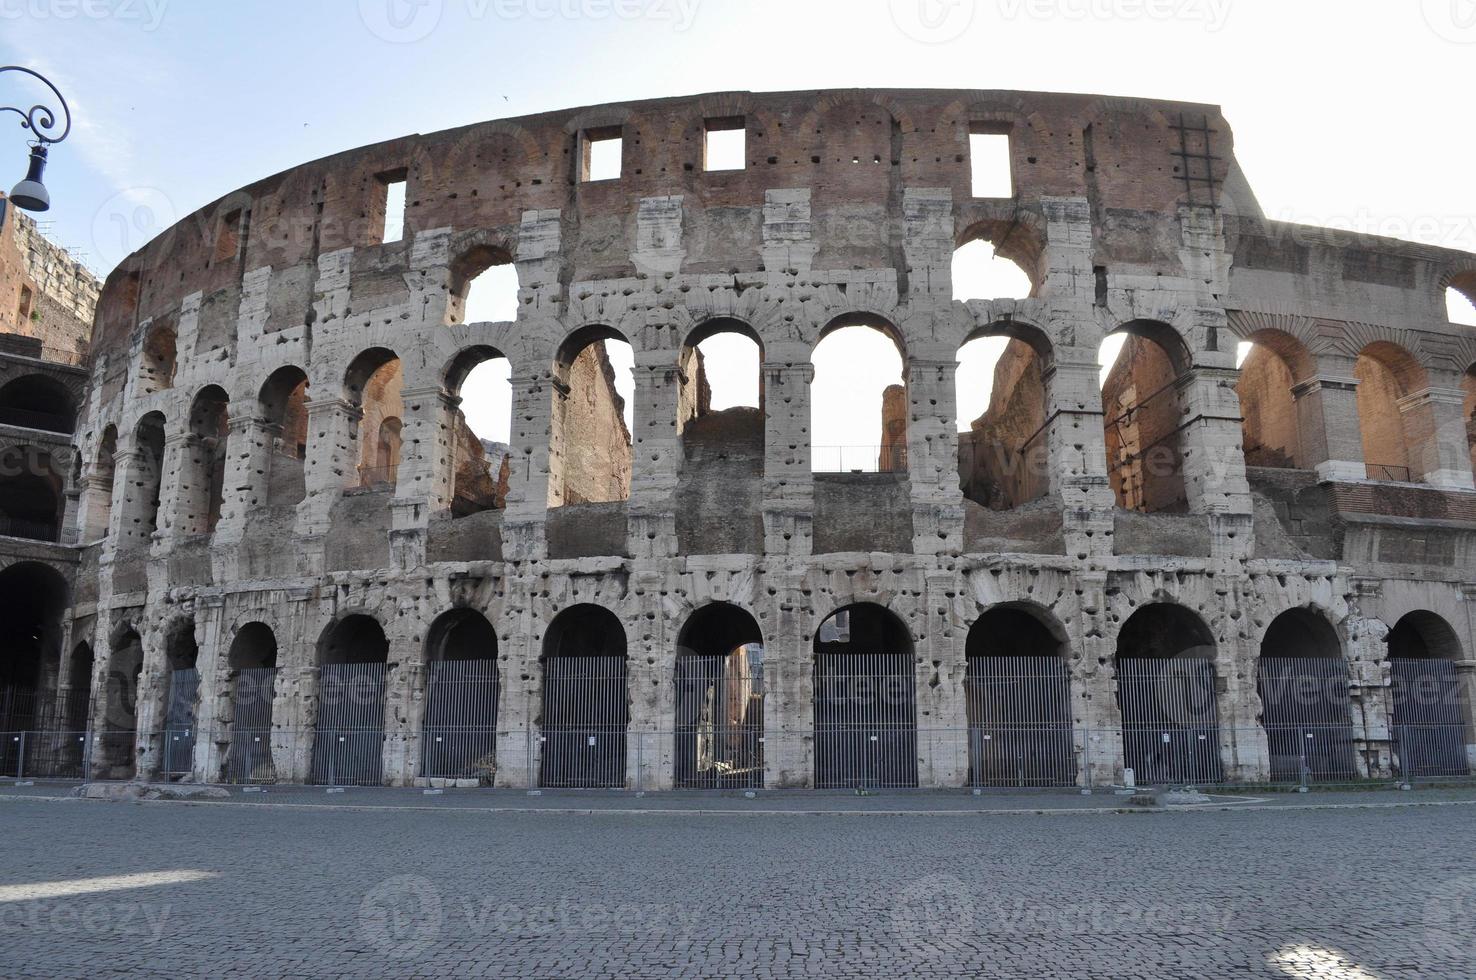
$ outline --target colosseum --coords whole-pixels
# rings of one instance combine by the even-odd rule
[[[58,487],[7,474],[6,507],[52,508],[51,541],[4,539],[8,616],[36,626],[5,667],[7,772],[220,782],[678,789],[1187,785],[1465,777],[1476,760],[1476,488],[1473,484],[1476,329],[1451,323],[1446,296],[1476,297],[1476,254],[1268,220],[1234,158],[1231,130],[1217,106],[1106,97],[985,91],[848,90],[717,94],[581,108],[396,139],[303,165],[235,191],[186,218],[121,263],[100,293],[86,371],[9,357],[7,380],[60,373],[71,398]],[[889,340],[902,368],[879,401],[871,446],[831,447],[812,440],[817,345],[849,327]],[[726,334],[756,345],[757,406],[713,407],[702,345]],[[1030,288],[1009,298],[956,296],[954,255],[979,241],[1024,272]],[[463,383],[494,360],[511,379],[507,443],[483,441],[463,415]],[[1002,346],[984,413],[960,426],[959,351],[984,337]],[[516,277],[515,318],[467,323],[472,284],[500,267]],[[975,152],[1008,153],[1004,187],[975,186]],[[708,146],[721,135],[742,141],[740,161],[715,167]],[[37,441],[25,418],[5,419],[9,446]],[[625,344],[633,361],[627,399],[613,349]]]

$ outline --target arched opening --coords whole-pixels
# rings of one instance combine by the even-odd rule
[[[1472,737],[1471,710],[1456,664],[1465,658],[1460,638],[1446,620],[1432,612],[1422,610],[1403,615],[1386,637],[1391,683],[1391,722],[1396,761],[1404,776],[1468,776],[1471,772],[1471,759],[1476,750]]]
[[[1463,405],[1463,416],[1465,424],[1468,445],[1473,467],[1476,470],[1476,364],[1471,364],[1462,377],[1462,386],[1464,394]]]
[[[1047,496],[1051,487],[1046,427],[1048,415],[1045,379],[1050,362],[1050,343],[1040,331],[1012,324],[997,324],[974,333],[958,351],[956,381],[958,412],[960,486],[966,499],[994,511],[1010,510]]]
[[[719,318],[703,324],[687,337],[680,354],[680,384],[677,425],[686,461],[707,460],[727,453],[762,458],[765,441],[764,387],[761,375],[763,356],[761,340],[751,328],[739,321]]]
[[[350,404],[361,411],[358,432],[357,487],[393,487],[397,478],[400,459],[400,432],[404,409],[401,393],[402,381],[401,362],[395,353],[385,348],[373,348],[358,355],[349,367],[345,380],[345,393]]]
[[[563,343],[556,358],[548,506],[622,501],[629,499],[632,457],[631,420],[628,411],[632,389],[633,350],[623,336],[609,327],[591,326],[576,331]]]
[[[84,515],[85,527],[84,539],[87,543],[103,539],[109,534],[114,489],[117,445],[117,430],[112,424],[104,429],[93,464],[90,484],[86,492],[87,509]]]
[[[316,727],[310,781],[322,785],[379,785],[382,781],[385,691],[389,645],[382,626],[371,616],[353,613],[327,626],[318,643],[319,684]]]
[[[172,326],[165,324],[154,325],[147,335],[143,344],[138,381],[140,393],[149,394],[172,388],[176,367],[176,333]]]
[[[5,640],[0,649],[0,733],[13,733],[55,726],[53,708],[59,679],[62,629],[61,616],[67,604],[68,589],[63,578],[54,568],[33,562],[17,562],[0,571],[0,622]],[[0,747],[0,753],[14,750],[14,744]],[[17,773],[13,766],[0,772]]]
[[[907,472],[908,403],[905,348],[894,327],[879,318],[858,315],[837,320],[824,332],[811,354],[815,375],[811,387],[812,471],[819,473]]]
[[[183,535],[207,534],[213,532],[221,516],[229,426],[227,394],[220,386],[212,385],[200,390],[192,404],[189,417],[189,436],[185,446],[183,471],[180,475],[178,530]]]
[[[135,431],[135,452],[124,493],[125,520],[123,526],[125,540],[120,543],[120,549],[145,549],[158,526],[164,447],[164,416],[158,412],[149,412],[139,423]]]
[[[918,783],[916,685],[912,638],[903,622],[887,608],[870,602],[845,606],[823,621],[814,637],[814,713],[816,760],[816,784],[818,788],[869,787],[916,787]]]
[[[1030,606],[1002,605],[991,608],[970,628],[966,643],[965,697],[969,736],[969,785],[974,786],[1068,786],[1076,784],[1077,774],[1065,640],[1060,625],[1045,620],[1042,613]]]
[[[630,719],[625,631],[616,614],[596,605],[579,604],[558,613],[545,633],[541,663],[543,676],[542,701],[539,722],[541,732],[540,785],[548,787],[595,788],[623,788],[626,776],[627,727]]]
[[[447,324],[515,321],[519,306],[519,282],[516,268],[507,252],[494,246],[480,245],[468,250],[452,263],[447,316]]]
[[[0,388],[0,424],[16,426],[54,433],[71,434],[75,431],[76,409],[71,395],[64,385],[52,378],[42,375],[29,375],[14,379]]]
[[[103,692],[104,708],[101,731],[97,733],[97,744],[94,751],[95,775],[104,779],[129,779],[136,773],[137,697],[143,661],[143,650],[139,632],[125,624],[115,630],[110,639],[110,654]]]
[[[1103,366],[1102,395],[1109,479],[1119,507],[1146,513],[1182,513],[1188,511],[1180,430],[1188,411],[1185,396],[1189,359],[1187,346],[1173,329],[1162,323],[1135,321],[1110,334],[1101,346],[1100,362]]]
[[[82,735],[90,726],[91,689],[94,667],[94,653],[91,645],[85,641],[77,644],[70,654],[67,673],[68,683],[62,702],[61,722],[64,732],[69,735]]]
[[[966,242],[954,251],[951,270],[954,300],[964,302],[973,299],[987,300],[1012,298],[1023,299],[1035,295],[1035,287],[1029,275],[1016,261],[1000,253],[990,241],[980,238]]]
[[[276,773],[271,750],[271,738],[278,651],[273,630],[262,622],[252,622],[238,629],[228,652],[229,671],[225,695],[231,707],[230,738],[224,765],[225,780],[234,783],[275,783]]]
[[[1298,401],[1293,393],[1297,384],[1315,374],[1315,365],[1302,343],[1290,335],[1276,330],[1256,332],[1241,348],[1240,377],[1236,387],[1242,414],[1242,443],[1247,467],[1307,469],[1310,462],[1303,452]]]
[[[1117,698],[1122,717],[1125,766],[1133,770],[1139,785],[1159,784],[1182,785],[1221,782],[1223,773],[1220,759],[1214,637],[1202,619],[1188,608],[1170,603],[1155,603],[1141,606],[1120,628],[1116,648]]]
[[[1261,721],[1267,735],[1272,780],[1280,781],[1355,779],[1358,773],[1350,709],[1347,666],[1336,631],[1324,616],[1308,608],[1286,610],[1272,621],[1261,642],[1257,671],[1257,685],[1262,704]]]
[[[496,772],[497,718],[500,694],[497,636],[489,621],[479,612],[466,608],[448,611],[435,620],[426,637],[428,675],[422,744],[421,777],[476,780],[482,785],[493,785]]]
[[[748,612],[731,604],[716,602],[694,611],[680,630],[675,667],[676,735],[675,784],[680,788],[763,788],[763,639],[758,624]]]
[[[1419,447],[1422,436],[1422,420],[1428,420],[1429,408],[1401,404],[1406,397],[1427,387],[1424,370],[1408,352],[1391,343],[1380,341],[1368,345],[1360,352],[1355,365],[1355,376],[1358,382],[1356,400],[1368,479],[1403,482],[1418,481],[1423,478]]]
[[[162,774],[180,776],[192,772],[196,733],[195,723],[199,690],[198,649],[193,618],[175,620],[166,634],[165,648],[168,679],[162,736],[161,769]]]
[[[1455,276],[1446,290],[1446,302],[1449,321],[1456,324],[1476,326],[1476,270]]]
[[[263,472],[258,477],[263,494],[259,499],[266,506],[294,506],[305,497],[305,466],[308,438],[308,378],[303,370],[294,366],[278,368],[270,375],[259,393],[259,405],[265,427],[264,436],[267,442],[264,455]]]
[[[21,465],[10,467],[0,478],[0,535],[30,540],[54,542],[59,540],[64,505],[62,473],[49,453],[32,447],[23,447],[17,455]]]
[[[478,346],[462,352],[453,362],[446,379],[446,389],[454,406],[451,423],[454,454],[452,517],[459,517],[505,508],[513,459],[510,441],[512,401],[510,360],[491,347]]]

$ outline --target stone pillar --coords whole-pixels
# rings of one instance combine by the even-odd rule
[[[427,531],[432,514],[449,509],[454,489],[455,448],[455,411],[460,399],[452,398],[438,385],[402,389],[402,440],[395,495],[392,502],[391,555],[395,567],[403,569],[418,567],[425,562]]]
[[[384,706],[384,744],[382,756],[382,783],[397,786],[413,785],[419,773],[421,757],[420,749],[428,673],[423,647],[417,652],[408,649],[392,640]]]
[[[1107,573],[1100,571],[1078,573],[1078,585],[1083,591],[1080,599],[1082,614],[1071,645],[1082,653],[1071,669],[1072,716],[1078,742],[1078,780],[1081,785],[1099,789],[1121,783],[1124,777],[1125,755],[1116,673],[1116,637],[1119,624],[1112,623],[1106,592]]]
[[[963,550],[964,502],[958,474],[958,437],[956,429],[956,360],[953,351],[936,344],[909,354],[907,366],[907,395],[911,414],[907,422],[907,473],[910,483],[914,553],[922,555],[958,554]]]
[[[542,637],[547,624],[535,622],[533,596],[541,580],[535,572],[528,578],[509,577],[504,584],[507,597],[494,624],[498,632],[501,678],[498,716],[496,788],[533,789],[538,782],[539,746],[535,722],[540,712],[539,698],[542,675],[539,659]]]
[[[677,555],[675,500],[681,463],[681,445],[676,425],[682,377],[678,364],[680,351],[666,349],[640,351],[635,355],[631,492],[628,508],[628,550],[634,558],[666,558]]]
[[[305,497],[298,507],[296,527],[305,572],[321,572],[323,556],[322,539],[330,527],[331,511],[345,488],[356,480],[359,455],[359,431],[363,411],[339,396],[309,401],[306,406],[309,420],[308,443],[304,475]]]
[[[1291,389],[1296,405],[1299,432],[1303,455],[1322,481],[1349,481],[1366,479],[1366,471],[1357,407],[1357,380],[1354,376],[1352,359],[1341,359],[1346,362],[1319,364],[1320,372],[1313,377],[1297,382]]]
[[[804,556],[812,553],[812,527],[814,504],[814,481],[811,469],[811,385],[814,375],[809,348],[799,343],[770,344],[762,369],[766,416],[763,494],[764,551],[769,556]]]
[[[198,643],[197,665],[200,676],[196,716],[196,739],[192,769],[196,781],[217,782],[222,778],[225,756],[230,740],[230,723],[233,717],[233,706],[230,702],[230,671],[229,654],[230,638],[226,634],[224,619],[224,595],[210,594],[197,597],[195,626]]]
[[[1413,478],[1437,487],[1467,490],[1474,489],[1469,440],[1464,408],[1465,393],[1458,384],[1441,386],[1432,385],[1400,399],[1398,405],[1403,417],[1406,447]]]
[[[662,594],[665,576],[662,568],[637,560],[632,586],[638,593],[636,622],[624,623],[628,639],[627,681],[630,709],[627,744],[626,787],[634,790],[667,791],[674,786],[675,714],[674,680],[675,636],[668,633],[667,612]],[[648,630],[650,639],[643,640]]]
[[[1116,502],[1107,475],[1105,432],[1100,387],[1100,370],[1096,350],[1088,347],[1057,347],[1042,376],[1047,398],[1045,428],[1026,449],[1027,465],[1036,465],[1043,441],[1052,492],[1059,496],[1063,510],[1063,532],[1067,555],[1081,559],[1112,555],[1113,510]]]
[[[1187,423],[1181,433],[1182,471],[1189,512],[1210,515],[1212,554],[1216,558],[1247,558],[1252,553],[1252,504],[1245,469],[1242,441],[1242,422],[1236,385],[1240,374],[1232,367],[1198,364],[1190,369],[1182,394]]]
[[[111,533],[112,501],[115,479],[88,475],[83,478],[78,508],[79,543],[88,544],[95,542]],[[114,462],[115,472],[118,464]]]
[[[254,402],[248,405],[230,406],[226,458],[220,518],[215,529],[215,542],[219,544],[240,542],[245,533],[248,516],[253,509],[265,503],[271,452],[275,438],[280,432],[280,426],[274,426],[258,415]]]
[[[1271,776],[1268,736],[1260,720],[1262,705],[1257,685],[1259,652],[1252,640],[1241,638],[1233,631],[1227,631],[1227,641],[1217,646],[1215,662],[1217,721],[1219,727],[1220,753],[1225,780],[1235,782],[1258,782],[1268,780]],[[1227,606],[1226,613],[1236,607]]]
[[[319,683],[316,638],[307,635],[311,591],[305,589],[289,591],[283,635],[278,638],[278,653],[272,714],[272,754],[278,782],[307,783],[311,772],[313,740],[317,716]]]
[[[764,761],[766,789],[811,788],[815,783],[814,756],[814,654],[810,622],[814,613],[805,594],[805,573],[799,568],[769,566],[769,584],[776,592],[771,598],[773,634],[766,638],[764,672]]]
[[[552,423],[552,408],[557,386],[549,375],[511,377],[512,403],[511,441],[515,451],[509,466],[509,484],[503,527],[504,558],[509,561],[538,559],[546,555],[544,524],[548,507],[553,430]]]
[[[191,450],[197,440],[189,432],[177,431],[167,436],[164,446],[158,513],[158,526],[153,536],[152,554],[156,557],[167,555],[172,551],[179,536],[183,505],[189,490],[182,479]]]
[[[1366,778],[1390,778],[1394,771],[1390,694],[1391,681],[1386,640],[1390,628],[1379,619],[1351,616],[1345,623],[1349,678],[1350,712],[1358,754],[1359,776]],[[1355,582],[1352,586],[1362,594],[1377,599],[1377,585],[1374,592],[1367,591],[1369,587]]]
[[[967,631],[949,594],[962,595],[956,574],[949,571],[926,572],[925,640],[919,641],[915,659],[917,666],[919,785],[925,788],[956,788],[967,784],[969,770],[969,749],[965,677],[967,669],[966,649]]]
[[[137,744],[137,776],[143,780],[157,777],[162,760],[162,733],[169,680],[169,672],[163,634],[157,623],[139,631],[143,652],[142,666],[135,696],[135,709]]]

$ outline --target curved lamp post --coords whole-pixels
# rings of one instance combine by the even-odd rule
[[[21,209],[43,213],[50,208],[50,196],[42,181],[49,145],[61,142],[69,134],[72,122],[69,107],[56,86],[37,72],[24,66],[0,66],[0,73],[15,71],[30,75],[44,84],[50,90],[59,106],[59,111],[43,103],[25,109],[13,106],[0,106],[0,112],[12,112],[21,117],[21,127],[33,133],[27,176],[17,184],[9,195],[9,200]],[[3,220],[5,201],[0,199],[0,220]]]

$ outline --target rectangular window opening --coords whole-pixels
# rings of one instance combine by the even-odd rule
[[[401,241],[404,235],[404,223],[407,200],[407,172],[403,169],[377,175],[383,197],[383,219],[381,243],[391,243]]]
[[[222,218],[217,233],[214,254],[214,261],[220,261],[231,258],[237,255],[240,244],[240,233],[242,221],[242,211],[238,209],[232,211]]]
[[[969,140],[972,183],[972,196],[976,198],[1009,198],[1014,196],[1010,157],[1010,138],[1008,133],[990,126],[976,126],[971,129]]]
[[[581,181],[588,182],[620,179],[623,145],[622,131],[618,126],[585,131],[582,143]]]
[[[29,287],[22,285],[20,292],[20,296],[17,316],[18,324],[16,325],[23,327],[26,322],[30,319],[32,310],[33,294]]]
[[[706,120],[704,151],[704,171],[742,170],[746,168],[746,128],[743,116]]]

